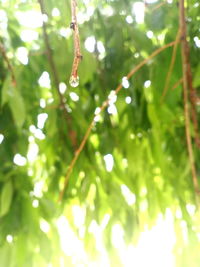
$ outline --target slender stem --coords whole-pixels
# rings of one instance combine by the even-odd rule
[[[188,56],[189,56],[188,51],[188,46],[186,38],[186,28],[185,15],[184,0],[180,0],[179,5],[180,26],[182,39],[181,46],[182,61],[183,81],[183,97],[184,105],[185,125],[186,137],[189,159],[191,167],[192,177],[195,193],[197,204],[199,203],[199,196],[198,196],[200,192],[199,187],[196,169],[195,165],[195,161],[193,151],[191,138],[190,129],[190,122],[189,109],[188,92],[189,82],[188,78],[192,78],[188,75],[188,71],[190,71],[190,68],[188,68],[189,59]]]
[[[7,64],[9,70],[11,74],[11,77],[13,85],[16,86],[16,80],[13,68],[10,62],[10,61],[7,56],[5,47],[4,47],[3,43],[0,43],[0,51],[4,59]]]
[[[47,56],[51,70],[52,75],[54,82],[55,87],[59,97],[60,103],[61,109],[62,107],[64,117],[66,121],[67,125],[69,129],[69,137],[71,141],[73,148],[76,149],[77,145],[76,134],[74,130],[72,128],[72,119],[66,108],[65,103],[65,101],[63,96],[60,92],[59,87],[59,79],[58,74],[55,63],[53,57],[52,50],[50,45],[49,38],[47,33],[47,29],[46,24],[44,21],[42,26],[43,30],[43,34],[47,52]],[[43,0],[38,0],[42,14],[47,14],[47,12],[46,12]]]
[[[102,106],[100,107],[99,111],[93,118],[83,138],[81,143],[74,156],[69,166],[66,174],[65,179],[64,185],[62,191],[60,192],[58,201],[61,202],[63,198],[70,176],[73,170],[74,166],[80,155],[84,147],[92,129],[95,124],[96,117],[100,115],[100,114],[109,104],[110,99],[108,97],[107,100],[103,102]],[[145,59],[130,71],[127,75],[127,79],[129,79],[140,69],[149,61],[164,50],[169,47],[173,46],[175,44],[175,40],[174,42],[169,43],[158,49],[152,53],[149,57]],[[116,96],[123,87],[122,84],[119,84],[115,91]]]
[[[74,33],[74,59],[72,67],[71,78],[69,79],[76,80],[78,77],[78,67],[80,62],[82,58],[80,47],[80,42],[79,31],[77,19],[76,10],[77,4],[76,0],[71,0],[71,9],[72,17],[71,28],[73,29]]]
[[[169,83],[171,76],[175,61],[177,52],[178,45],[180,40],[179,41],[180,37],[180,29],[179,29],[176,36],[175,42],[176,42],[173,48],[172,56],[170,65],[167,75],[165,83],[165,85],[162,95],[161,99],[161,103],[163,102],[164,98],[165,97],[169,87]]]
[[[172,86],[171,90],[175,90],[179,85],[183,83],[183,77],[182,77]]]

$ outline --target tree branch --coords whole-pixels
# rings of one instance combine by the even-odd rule
[[[52,52],[47,31],[46,23],[44,21],[42,26],[43,30],[43,34],[47,52],[47,56],[53,79],[55,87],[59,97],[60,103],[63,113],[65,119],[69,130],[69,137],[71,141],[72,145],[74,149],[75,150],[77,146],[76,133],[72,128],[72,119],[66,108],[65,104],[65,100],[63,96],[60,92],[59,87],[59,80],[57,71],[56,66],[54,61]],[[47,15],[47,12],[46,12],[43,0],[38,0],[40,7],[41,13]]]
[[[186,75],[187,87],[189,91],[189,97],[191,105],[190,106],[191,114],[191,118],[193,122],[194,129],[195,135],[195,142],[197,147],[200,148],[200,139],[199,134],[198,123],[196,107],[196,102],[197,94],[195,88],[193,87],[192,80],[192,75],[190,61],[190,51],[188,42],[186,36],[187,35],[186,32],[187,32],[186,27],[186,20],[185,16],[184,3],[181,2],[184,0],[180,0],[180,8],[182,8],[182,10],[180,15],[182,26],[181,24],[182,30],[182,48],[184,55],[185,75]]]
[[[188,87],[189,87],[191,91],[190,85],[191,77],[189,59],[189,55],[188,44],[186,38],[186,28],[185,15],[184,0],[180,0],[179,5],[179,14],[181,34],[182,38],[181,47],[182,60],[183,82],[183,94],[184,106],[185,124],[186,138],[190,164],[191,166],[192,177],[195,193],[197,204],[199,204],[199,196],[200,192],[197,175],[196,170],[194,157],[191,138],[190,129],[190,119],[189,112],[188,91]]]
[[[64,185],[62,191],[60,192],[58,201],[61,202],[63,198],[70,176],[73,170],[73,168],[83,149],[89,136],[92,129],[95,124],[96,117],[100,115],[100,114],[109,104],[110,99],[108,97],[107,99],[102,105],[100,108],[98,113],[94,115],[94,116],[85,134],[79,147],[75,153],[74,157],[71,162],[69,166],[66,174],[65,179]],[[127,79],[129,79],[141,68],[149,61],[164,50],[169,47],[173,46],[175,44],[175,40],[174,42],[169,43],[158,49],[152,53],[149,57],[145,59],[130,71],[127,75]],[[117,88],[115,90],[115,94],[116,96],[123,87],[122,84],[119,84]]]
[[[79,64],[82,59],[82,57],[80,47],[80,41],[78,25],[77,19],[76,12],[77,3],[76,0],[71,0],[71,7],[72,21],[70,25],[70,28],[73,29],[74,33],[74,59],[72,67],[72,70],[69,83],[72,87],[76,87],[79,85],[78,68]]]

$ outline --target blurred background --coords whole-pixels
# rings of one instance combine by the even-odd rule
[[[74,55],[73,32],[70,28],[71,18],[71,0],[0,0],[0,160],[0,267],[61,267],[65,266],[112,267],[162,267],[200,267],[200,225],[186,143],[184,111],[181,82],[182,72],[180,46],[178,46],[174,66],[164,100],[161,101],[172,56],[173,47],[168,48],[152,59],[129,80],[125,76],[135,67],[157,49],[176,39],[179,22],[179,13],[178,2],[172,0],[164,1],[148,0],[144,1],[122,0],[89,0],[77,1],[77,15],[83,59],[79,67],[79,85],[74,88],[69,83]],[[191,53],[191,64],[195,89],[200,90],[200,5],[198,0],[189,0],[186,4],[188,35]],[[72,171],[62,202],[58,203],[59,193],[63,188],[66,174],[70,163],[90,123],[108,96],[110,100],[107,108],[97,116],[89,138]],[[198,177],[200,174],[200,151],[194,145],[194,155]],[[121,82],[123,87],[117,96],[113,92]],[[192,139],[195,133],[191,124]]]

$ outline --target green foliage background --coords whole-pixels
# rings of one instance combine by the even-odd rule
[[[199,244],[197,215],[191,215],[186,204],[194,204],[195,199],[186,144],[182,95],[182,87],[178,86],[174,91],[170,88],[182,77],[180,49],[178,49],[175,66],[171,77],[169,90],[163,104],[160,101],[171,58],[172,48],[168,48],[150,62],[131,78],[129,88],[123,88],[116,100],[117,115],[111,115],[106,111],[102,113],[100,122],[96,123],[85,147],[73,170],[62,204],[57,203],[59,193],[63,186],[64,179],[68,166],[74,155],[74,151],[69,136],[69,129],[59,105],[59,98],[54,85],[41,27],[34,28],[40,37],[35,40],[25,42],[20,38],[21,32],[29,27],[20,24],[17,13],[33,10],[40,11],[38,2],[33,0],[8,0],[0,2],[0,14],[7,14],[7,28],[3,23],[3,16],[0,16],[0,37],[14,70],[17,82],[17,87],[12,85],[11,74],[2,55],[0,62],[0,96],[1,100],[0,119],[0,132],[5,137],[0,146],[0,267],[45,266],[49,263],[58,267],[58,258],[64,255],[61,249],[55,222],[59,216],[64,215],[79,236],[79,230],[74,223],[72,208],[74,204],[80,205],[86,210],[84,243],[92,260],[99,255],[95,248],[95,241],[88,229],[92,219],[100,223],[106,214],[110,214],[110,219],[104,231],[105,246],[110,253],[110,266],[121,266],[119,262],[115,265],[116,251],[112,246],[110,237],[112,225],[119,222],[125,230],[127,243],[136,243],[139,234],[147,224],[151,227],[155,223],[159,212],[165,214],[167,207],[173,212],[177,235],[175,251],[181,251],[177,257],[177,266],[199,266],[200,259],[197,250]],[[88,13],[88,7],[94,8],[94,13],[80,25],[81,46],[84,60],[81,62],[79,71],[80,85],[75,89],[70,87],[69,80],[73,58],[73,39],[71,35],[63,37],[60,30],[69,29],[70,20],[70,0],[43,0],[48,14],[47,30],[60,82],[66,83],[67,89],[64,95],[66,106],[72,118],[72,127],[77,135],[77,143],[80,143],[97,107],[101,106],[111,91],[115,89],[130,70],[158,48],[165,44],[175,40],[178,27],[178,6],[176,1],[164,5],[155,11],[151,11],[159,2],[147,6],[144,24],[137,24],[132,13],[132,6],[135,1],[129,0],[100,1],[92,0],[87,4],[78,0],[79,13]],[[199,48],[195,45],[194,37],[199,37],[200,4],[195,0],[189,0],[187,4],[187,14],[188,38],[190,42],[192,71],[194,76],[194,84],[197,89],[200,85],[200,57]],[[27,153],[35,143],[39,147],[38,155],[35,161],[28,160],[24,167],[13,164],[13,158],[17,153],[27,158]],[[105,48],[105,55],[102,59],[97,51],[90,53],[85,49],[84,43],[88,36],[94,36],[97,41],[101,41]],[[45,137],[42,141],[31,132],[31,125],[37,126],[37,116],[42,113],[48,113],[48,118],[43,129]],[[128,205],[121,191],[121,185],[126,185],[137,199],[133,205]],[[28,65],[22,65],[16,55],[18,47],[25,47],[28,51]],[[50,89],[39,86],[38,80],[45,70],[50,74],[51,84]],[[107,172],[104,161],[105,154],[113,154],[114,166],[112,172]],[[181,221],[187,222],[189,243],[183,243]],[[50,232],[44,233],[40,228],[41,218],[50,224]],[[39,181],[42,186],[42,196],[34,195],[34,187]],[[195,148],[195,154],[198,176],[200,171],[199,158],[200,152]],[[69,97],[72,91],[77,93],[79,101],[75,102]],[[56,7],[60,12],[60,16],[52,16],[52,11]],[[13,235],[13,243],[9,244],[6,240],[7,235]],[[69,258],[65,256],[65,266],[73,266]],[[124,101],[128,95],[133,99],[129,105]],[[133,20],[130,24],[126,22],[126,16],[132,16]],[[106,15],[107,8],[112,8],[114,14]],[[41,98],[46,101],[46,107],[40,107]],[[148,30],[153,32],[153,38],[146,37]],[[147,89],[144,85],[147,80],[151,80],[151,84]],[[36,209],[33,204],[34,199],[39,201],[39,205]],[[181,216],[176,216],[177,211],[181,211]],[[190,263],[192,250],[193,265]]]

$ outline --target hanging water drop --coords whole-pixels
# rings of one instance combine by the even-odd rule
[[[77,87],[79,84],[79,78],[77,75],[76,77],[72,75],[70,78],[70,81],[69,82],[72,87]]]

